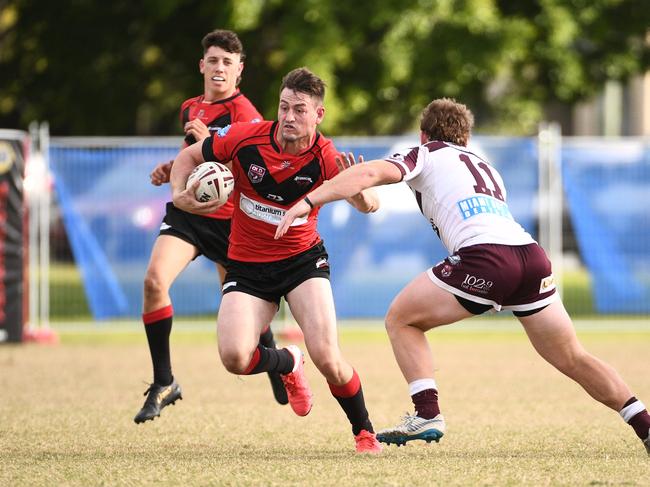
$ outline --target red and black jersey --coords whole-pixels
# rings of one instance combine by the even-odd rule
[[[236,123],[219,131],[202,144],[204,159],[225,162],[232,161],[232,171],[235,179],[234,200],[235,209],[233,213],[228,257],[235,260],[250,262],[270,262],[285,259],[309,249],[320,241],[316,226],[319,208],[314,208],[306,218],[297,219],[284,237],[278,240],[274,239],[276,228],[285,211],[311,191],[339,172],[335,159],[338,153],[330,140],[317,133],[311,146],[300,154],[290,154],[282,151],[276,140],[277,122],[268,121],[257,123]]]
[[[203,95],[186,100],[181,106],[180,116],[182,127],[188,122],[198,118],[207,126],[211,133],[236,122],[262,121],[263,117],[249,100],[241,92],[237,91],[231,97],[213,102],[205,102]],[[231,219],[233,208],[232,197],[215,212],[206,216],[219,219]],[[186,135],[184,141],[188,146],[196,142],[194,136]]]

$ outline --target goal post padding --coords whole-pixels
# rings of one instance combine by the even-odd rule
[[[0,341],[13,342],[22,342],[23,330],[25,322],[25,244],[26,240],[25,223],[26,212],[24,203],[23,182],[25,162],[27,134],[21,131],[0,129]]]

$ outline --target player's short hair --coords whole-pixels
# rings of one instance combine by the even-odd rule
[[[316,98],[322,102],[324,99],[326,86],[323,80],[321,79],[304,66],[291,71],[282,79],[282,83],[280,88],[280,92],[287,88],[296,92],[304,93]]]
[[[474,117],[470,109],[465,105],[457,102],[453,99],[447,98],[435,99],[423,110],[420,125],[420,129],[427,135],[429,140],[437,140],[450,143],[461,146],[466,146],[468,142],[474,123]]]
[[[241,62],[245,60],[245,54],[242,43],[235,32],[227,30],[215,29],[204,36],[201,43],[205,54],[209,48],[213,46],[222,48],[224,50],[230,53],[235,53],[240,55]]]

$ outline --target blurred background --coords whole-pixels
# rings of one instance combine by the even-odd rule
[[[216,3],[179,0],[94,2],[84,0],[53,2],[0,0],[0,129],[1,158],[15,162],[14,187],[26,195],[25,206],[9,201],[7,208],[26,216],[4,230],[8,238],[23,235],[14,257],[1,260],[4,266],[23,258],[23,279],[6,284],[24,292],[6,293],[6,300],[22,299],[21,320],[36,328],[52,322],[98,322],[139,319],[144,270],[169,196],[169,189],[150,186],[148,174],[156,164],[174,157],[183,139],[178,114],[181,101],[202,93],[202,78],[198,70],[203,34],[218,27],[237,31],[247,54],[241,89],[269,120],[275,117],[280,79],[291,69],[305,65],[324,79],[328,87],[323,133],[334,138],[338,148],[375,158],[417,142],[418,114],[431,99],[446,96],[466,103],[477,117],[472,147],[497,167],[506,182],[511,213],[551,254],[569,312],[583,316],[631,316],[647,318],[650,310],[650,9],[645,0],[445,1],[224,0]],[[370,217],[354,213],[343,203],[323,208],[318,223],[333,263],[332,283],[340,317],[381,319],[396,292],[411,278],[447,255],[404,185],[382,188],[383,209]],[[177,313],[192,319],[214,315],[220,299],[215,266],[201,257],[176,282],[171,291]]]

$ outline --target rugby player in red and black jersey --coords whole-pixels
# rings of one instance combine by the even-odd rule
[[[173,311],[169,290],[175,279],[191,260],[202,254],[216,263],[222,283],[224,279],[233,203],[229,200],[226,204],[210,214],[201,216],[185,212],[168,203],[159,234],[152,251],[144,282],[143,318],[153,365],[154,381],[145,393],[147,400],[134,419],[137,424],[159,416],[161,409],[181,398],[181,389],[172,374],[169,341],[172,324]],[[227,30],[216,30],[207,34],[202,41],[204,54],[198,65],[204,80],[204,94],[187,100],[181,105],[181,118],[185,135],[183,148],[209,137],[211,133],[234,122],[260,121],[262,117],[254,106],[237,88],[243,68],[244,54],[242,44],[235,33]],[[151,184],[158,185],[168,182],[172,165],[172,161],[157,165],[151,174]],[[281,404],[287,404],[288,400],[284,385],[278,373],[270,371],[269,375],[276,400]],[[260,336],[260,342],[268,347],[275,347],[274,338],[268,322]]]
[[[328,255],[316,229],[318,209],[296,222],[282,241],[274,240],[275,229],[285,210],[312,190],[339,173],[338,154],[333,144],[315,130],[325,114],[323,103],[325,87],[322,80],[303,67],[286,74],[281,87],[277,122],[237,123],[219,131],[209,139],[191,146],[182,151],[174,162],[171,175],[174,204],[185,210],[201,214],[214,210],[214,203],[200,203],[194,198],[193,188],[185,189],[186,178],[196,165],[206,160],[229,162],[235,179],[233,218],[227,272],[222,291],[224,295],[217,321],[220,358],[229,371],[236,374],[255,374],[273,370],[282,374],[292,409],[300,416],[307,415],[312,408],[312,395],[304,374],[302,352],[294,345],[278,350],[258,344],[257,335],[277,312],[280,300],[284,296],[303,333],[309,355],[328,383],[331,391],[350,421],[358,452],[377,453],[381,451],[368,415],[358,374],[344,359],[338,346],[335,311],[329,277]],[[379,203],[373,190],[367,190],[349,197],[348,201],[362,212],[376,211]]]

